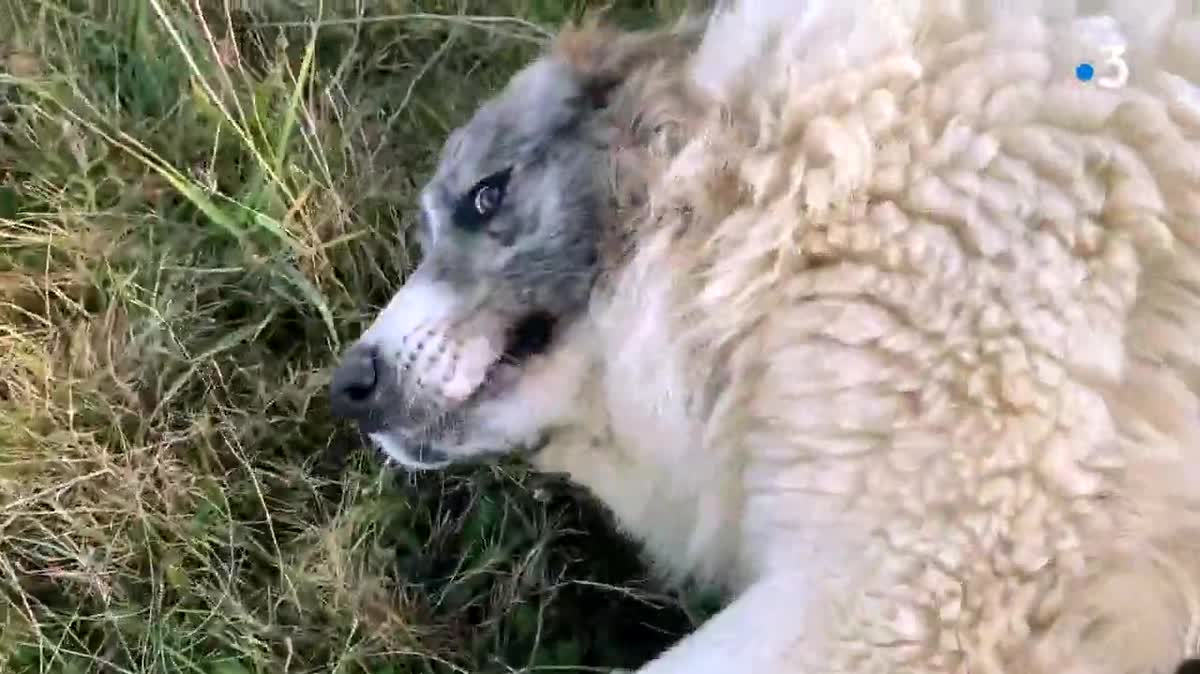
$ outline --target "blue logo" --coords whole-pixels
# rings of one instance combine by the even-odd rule
[[[1075,72],[1077,78],[1083,82],[1088,82],[1094,77],[1094,69],[1092,65],[1088,63],[1082,63],[1076,67]]]

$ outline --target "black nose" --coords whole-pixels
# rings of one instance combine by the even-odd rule
[[[375,394],[380,382],[380,371],[377,351],[372,347],[360,344],[352,347],[346,353],[332,375],[331,388],[331,410],[336,416],[363,421],[371,416],[377,398]]]

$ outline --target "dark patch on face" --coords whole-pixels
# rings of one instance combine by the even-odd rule
[[[500,95],[485,104],[467,124],[454,132],[446,145],[438,170],[426,189],[438,214],[424,264],[430,266],[435,278],[505,314],[522,317],[534,312],[549,312],[562,318],[585,307],[597,274],[602,222],[612,202],[603,179],[608,152],[601,138],[601,121],[589,98],[565,68],[545,60],[522,72]]]
[[[553,313],[542,311],[535,311],[513,325],[509,332],[504,353],[505,357],[517,362],[523,362],[533,355],[544,352],[552,340],[558,319]]]

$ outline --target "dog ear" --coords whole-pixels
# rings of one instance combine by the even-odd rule
[[[568,66],[590,102],[596,108],[607,107],[611,92],[641,66],[684,49],[699,35],[696,17],[665,30],[626,31],[603,23],[597,15],[591,15],[581,22],[569,24],[561,30],[553,41],[550,52],[551,57]]]
[[[567,65],[591,105],[596,108],[604,108],[607,104],[609,95],[645,57],[643,45],[630,34],[600,23],[595,17],[581,24],[570,24],[561,30],[554,40],[551,50],[552,57]]]

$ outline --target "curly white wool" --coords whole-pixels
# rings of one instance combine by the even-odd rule
[[[542,467],[569,472],[604,499],[669,572],[726,584],[738,597],[724,612],[643,671],[654,674],[725,672],[913,672],[1142,674],[1168,671],[1200,642],[1200,370],[1200,21],[1179,2],[1135,0],[1101,3],[1041,2],[890,2],[895,11],[878,12],[878,2],[758,0],[718,13],[689,68],[718,111],[691,123],[689,139],[677,152],[645,159],[662,163],[635,231],[637,246],[593,320],[605,367],[585,413],[592,431],[546,449]],[[1079,60],[1100,62],[1113,44],[1124,46],[1130,72],[1124,87],[1087,86],[1073,75]]]

